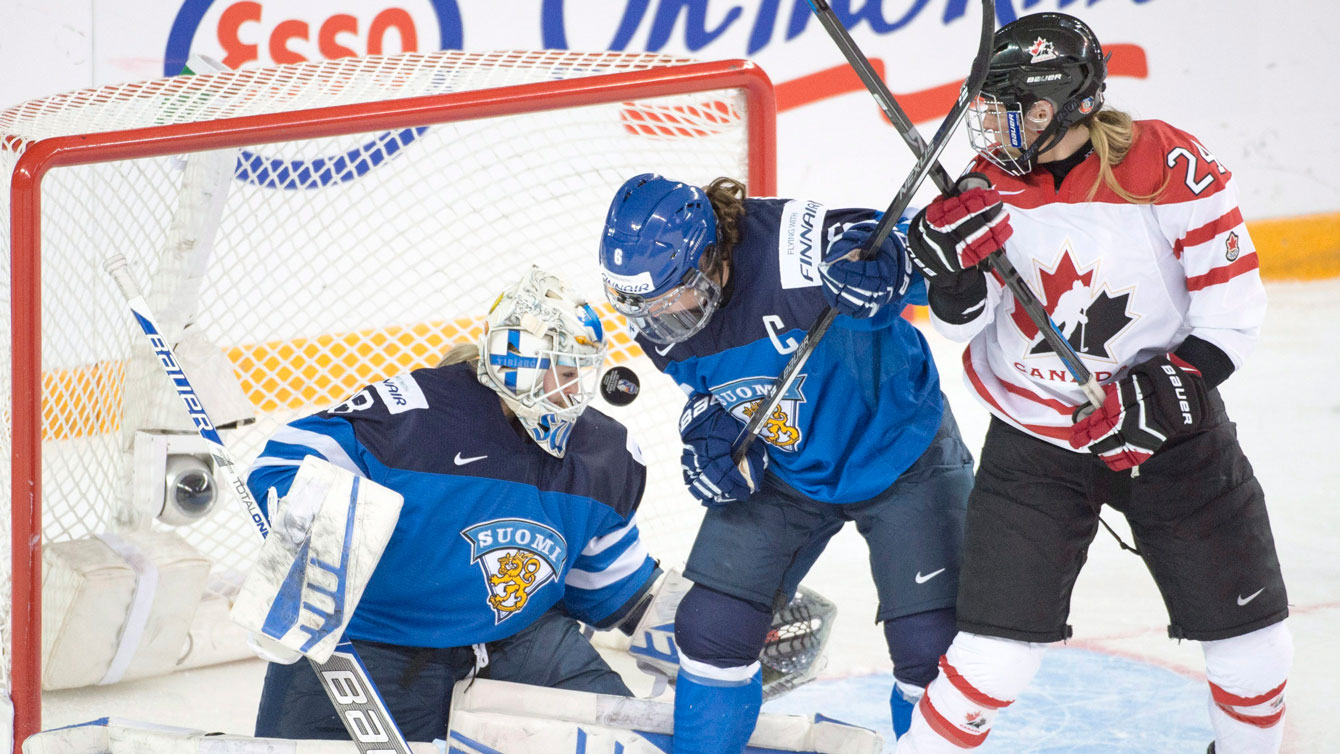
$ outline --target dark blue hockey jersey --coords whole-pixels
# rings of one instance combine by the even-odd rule
[[[645,467],[624,426],[589,407],[575,424],[564,459],[555,458],[515,432],[494,391],[480,384],[469,364],[419,370],[368,386],[340,405],[286,425],[271,438],[248,473],[247,483],[257,499],[264,502],[271,487],[281,496],[288,490],[302,458],[312,454],[401,493],[405,501],[396,527],[347,628],[348,637],[408,646],[451,647],[491,641],[515,634],[560,601],[568,611],[587,623],[601,624],[634,596],[655,568],[641,541],[633,517],[645,485]]]
[[[925,304],[924,280],[917,276],[903,300],[862,321],[839,315],[767,422],[760,438],[769,444],[770,470],[789,486],[820,502],[846,503],[865,500],[888,488],[927,448],[940,423],[944,407],[937,372],[924,336],[900,315],[904,304]],[[665,347],[639,337],[639,344],[659,368],[690,392],[714,394],[744,426],[826,304],[817,267],[827,248],[852,224],[875,217],[868,209],[828,209],[813,201],[778,199],[746,199],[740,240],[733,251],[729,296],[702,330],[683,342]]]

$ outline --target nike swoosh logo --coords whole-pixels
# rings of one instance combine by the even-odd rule
[[[663,348],[654,348],[657,354],[664,357],[674,346],[676,344],[671,344],[667,345]]]
[[[1245,598],[1240,595],[1237,598],[1237,604],[1240,606],[1245,606],[1253,600],[1263,592],[1264,588],[1263,587]]]
[[[914,577],[917,584],[922,584],[934,578],[945,571],[945,568],[941,568],[928,574],[922,575],[919,570]]]
[[[1002,191],[997,190],[997,194],[1002,196],[1009,195],[1014,195],[1023,193],[1027,190]]]
[[[454,462],[456,466],[461,466],[480,460],[487,458],[487,455],[483,455],[474,457],[463,458],[459,452],[455,455]]]

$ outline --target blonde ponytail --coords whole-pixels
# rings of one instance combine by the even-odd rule
[[[1091,142],[1100,162],[1098,175],[1088,192],[1085,200],[1092,200],[1096,194],[1100,185],[1104,185],[1121,199],[1134,204],[1151,204],[1164,190],[1168,178],[1151,194],[1133,194],[1119,183],[1114,173],[1114,167],[1122,163],[1131,149],[1137,136],[1135,125],[1130,115],[1122,111],[1113,109],[1102,109],[1091,118],[1087,125]]]
[[[473,361],[477,361],[479,357],[479,350],[477,344],[471,343],[459,343],[450,348],[443,356],[436,366],[441,367],[463,362]]]

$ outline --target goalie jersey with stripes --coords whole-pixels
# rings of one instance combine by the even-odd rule
[[[1087,195],[1097,176],[1100,159],[1093,153],[1068,172],[1058,189],[1050,172],[1039,169],[1020,177],[1009,175],[979,156],[970,169],[987,175],[1006,204],[1014,234],[1007,245],[1008,256],[1092,374],[1103,384],[1122,377],[1130,366],[1174,350],[1192,335],[1218,349],[1238,369],[1252,349],[1264,317],[1267,299],[1258,273],[1258,259],[1240,211],[1232,173],[1190,135],[1158,120],[1137,121],[1136,140],[1125,160],[1114,168],[1115,178],[1130,194],[1154,198],[1148,203],[1131,203],[1101,184],[1093,197]],[[999,280],[989,275],[986,305],[959,325],[932,318],[938,330],[954,340],[970,341],[963,355],[965,383],[994,415],[1031,435],[1068,449],[1073,410],[1086,399],[1072,376]]]
[[[645,485],[645,468],[637,448],[620,423],[588,407],[573,427],[565,458],[554,458],[514,429],[495,392],[479,383],[471,364],[417,370],[370,385],[340,405],[290,423],[273,435],[248,473],[247,484],[259,501],[287,492],[302,458],[312,454],[401,493],[405,500],[398,523],[349,624],[347,637],[404,646],[442,648],[493,641],[515,634],[556,604],[584,622],[599,626],[637,593],[654,570],[633,518]]]
[[[792,488],[821,503],[861,502],[884,491],[925,452],[940,425],[944,406],[937,373],[927,342],[916,328],[900,316],[904,304],[925,304],[924,281],[916,275],[904,298],[865,320],[839,314],[765,424],[759,439],[768,444],[769,470]],[[712,394],[744,426],[826,304],[817,267],[827,249],[850,225],[876,217],[869,209],[829,209],[813,201],[764,198],[744,199],[745,208],[722,303],[701,331],[674,345],[658,345],[639,336],[638,343],[658,367],[689,393]],[[899,231],[905,233],[908,215],[900,220]]]

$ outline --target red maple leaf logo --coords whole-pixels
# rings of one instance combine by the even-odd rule
[[[1044,38],[1039,38],[1029,47],[1029,53],[1032,55],[1038,55],[1046,49],[1048,43]]]
[[[1076,280],[1086,287],[1092,287],[1093,273],[1092,268],[1080,274],[1067,250],[1062,256],[1055,269],[1050,271],[1042,267],[1039,272],[1041,289],[1035,293],[1049,315],[1054,314],[1056,306],[1062,294],[1071,290]],[[1038,336],[1039,331],[1022,307],[1016,303],[1011,315],[1016,326],[1023,335],[1031,341]]]

